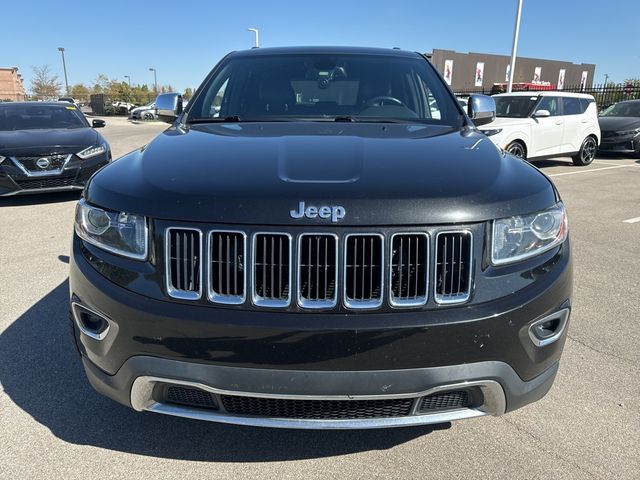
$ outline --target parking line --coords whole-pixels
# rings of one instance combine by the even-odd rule
[[[550,174],[547,176],[552,177],[579,174],[588,173],[606,170],[613,169],[629,167],[640,167],[640,165],[628,164],[630,165],[620,165],[601,168],[596,169],[584,170],[572,172],[566,172],[554,174]]]
[[[626,219],[628,220],[623,220],[623,223],[635,223],[640,222],[640,217],[634,217],[636,218]]]

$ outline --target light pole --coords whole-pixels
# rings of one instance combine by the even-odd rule
[[[255,33],[255,48],[259,48],[259,30],[256,28],[248,28],[248,31],[251,31]]]
[[[129,88],[131,88],[131,83],[130,76],[128,75],[124,75],[124,79],[125,78],[127,79]]]
[[[157,83],[157,73],[155,68],[151,67],[150,66],[149,71],[153,71],[154,75],[154,91],[157,95],[158,92]]]
[[[66,50],[62,47],[58,47],[58,51],[60,51],[62,56],[62,60],[64,73],[65,80],[66,94],[69,95],[69,87],[68,83],[66,65],[64,51]]]
[[[518,0],[518,3],[514,33],[511,58],[509,79],[507,92],[510,93],[512,92],[513,77],[514,77],[516,69],[516,56],[518,41],[520,26],[522,7],[523,0]]]
[[[604,86],[606,87],[608,81],[609,75],[605,73],[604,76],[605,77]]]

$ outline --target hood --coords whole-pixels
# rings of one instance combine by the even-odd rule
[[[611,132],[631,130],[635,129],[640,127],[640,118],[636,117],[629,117],[607,116],[597,118],[602,132]]]
[[[173,127],[162,133],[147,146],[112,163],[95,175],[84,193],[89,202],[112,209],[164,219],[262,225],[331,225],[331,219],[302,217],[294,220],[289,213],[298,209],[301,201],[307,206],[344,208],[345,213],[339,225],[399,225],[471,222],[535,211],[552,205],[556,200],[556,193],[550,181],[536,169],[525,162],[500,152],[484,135],[469,129],[462,130],[422,125],[303,122],[198,125],[185,130]]]
[[[531,119],[528,117],[522,118],[496,117],[494,121],[479,128],[481,130],[490,130],[498,128],[513,127],[519,127],[528,125],[531,123]]]
[[[10,131],[0,131],[0,154],[5,156],[18,155],[25,155],[47,153],[74,153],[88,146],[96,144],[100,135],[93,128],[88,128],[68,129],[53,129],[45,130],[41,129]]]

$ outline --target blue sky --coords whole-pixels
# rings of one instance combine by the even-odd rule
[[[25,79],[25,87],[30,90],[31,66],[47,64],[64,80],[58,46],[64,46],[70,83],[90,83],[100,73],[122,80],[129,74],[133,83],[153,83],[152,67],[157,68],[158,84],[170,84],[177,88],[196,87],[220,58],[229,51],[253,46],[253,33],[247,31],[248,26],[260,28],[260,46],[313,45],[345,45],[395,47],[424,52],[437,48],[500,54],[510,54],[517,0],[360,0],[307,0],[163,1],[126,0],[78,1],[65,0],[36,2],[24,0],[5,3],[2,8],[2,40],[0,44],[0,66],[18,66]],[[596,64],[596,83],[602,82],[606,72],[611,80],[619,82],[629,77],[640,77],[639,0],[609,0],[605,2],[580,0],[525,0],[518,55]]]

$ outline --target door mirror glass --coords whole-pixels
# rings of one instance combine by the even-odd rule
[[[477,127],[478,126],[490,123],[494,121],[496,116],[496,107],[494,99],[492,97],[484,95],[470,95],[468,103],[468,112],[471,119]]]
[[[176,118],[176,117],[182,113],[182,96],[177,93],[166,93],[158,96],[155,101],[155,105],[157,110],[159,119],[168,123],[172,123]]]
[[[106,124],[106,122],[104,120],[100,119],[93,119],[92,122],[92,128],[103,128]]]

